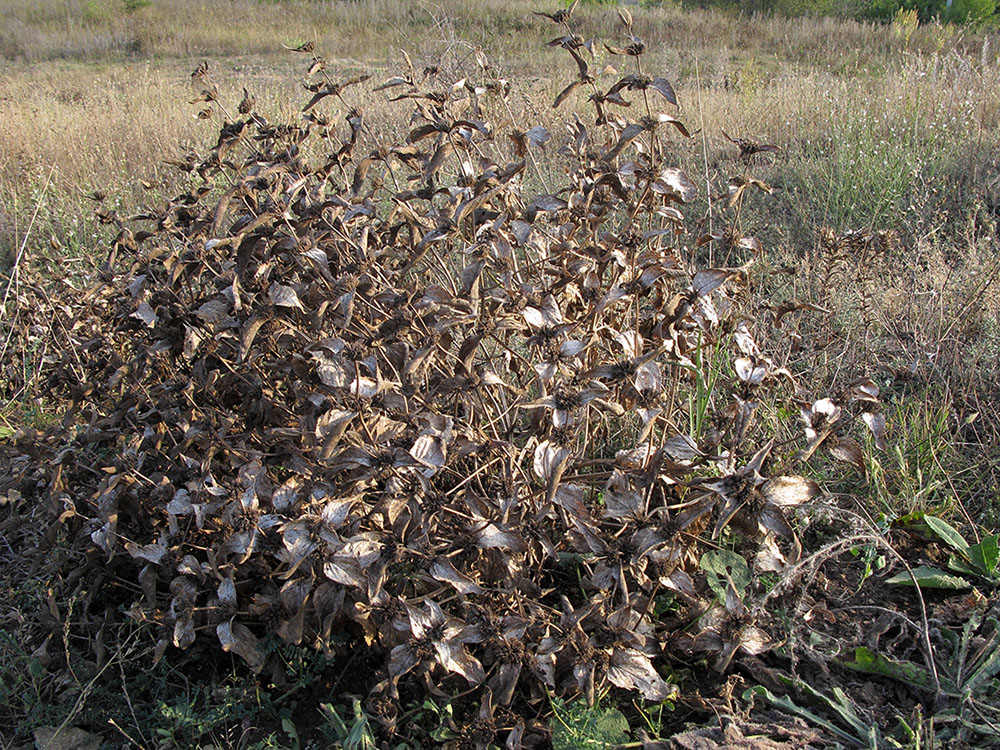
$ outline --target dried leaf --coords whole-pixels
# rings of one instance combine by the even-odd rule
[[[767,364],[751,358],[741,357],[734,360],[734,368],[739,380],[749,385],[758,385],[762,382],[768,371]]]
[[[654,78],[650,86],[659,93],[672,104],[676,106],[679,106],[675,93],[671,85],[666,78],[658,77]]]
[[[720,287],[733,275],[732,271],[721,269],[706,269],[697,272],[692,282],[692,287],[695,293],[699,297],[703,297]]]
[[[664,169],[660,172],[659,177],[651,186],[653,191],[670,197],[683,203],[687,203],[693,200],[697,193],[697,187],[682,170],[672,167]]]
[[[423,465],[435,471],[445,466],[446,456],[445,442],[439,437],[434,435],[422,435],[416,439],[409,452],[414,459]]]
[[[760,491],[767,501],[781,507],[805,503],[821,495],[822,491],[814,481],[800,476],[778,476],[770,479],[761,487]]]
[[[531,205],[540,210],[552,212],[566,209],[568,204],[563,200],[548,194],[540,194],[532,200]]]
[[[140,320],[149,328],[154,328],[159,318],[147,302],[142,302],[131,316]]]
[[[624,128],[615,146],[603,155],[603,160],[611,160],[617,157],[625,147],[646,130],[644,126],[636,123],[631,123]]]
[[[270,285],[268,293],[271,302],[276,306],[283,307],[296,308],[304,312],[305,310],[294,288],[275,282]]]
[[[676,687],[665,682],[655,670],[648,656],[635,649],[625,649],[617,648],[612,654],[608,666],[608,680],[618,687],[629,690],[636,690],[648,701],[663,701],[675,695],[677,691]]]
[[[872,434],[873,441],[877,449],[884,452],[886,448],[885,435],[886,437],[886,421],[884,415],[880,413],[868,412],[863,412],[862,418]]]
[[[242,624],[226,621],[218,625],[216,630],[220,642],[224,651],[235,653],[244,659],[248,665],[254,672],[258,672],[264,667],[265,655],[258,647],[258,641],[248,628]]]
[[[461,594],[465,595],[482,593],[483,589],[468,577],[460,573],[448,559],[438,557],[431,565],[429,569],[431,576],[440,581],[451,585]]]
[[[850,463],[863,474],[867,473],[863,452],[859,444],[853,438],[833,436],[826,443],[828,449],[833,456],[838,459]]]

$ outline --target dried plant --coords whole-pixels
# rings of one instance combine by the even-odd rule
[[[727,232],[690,242],[683,209],[697,194],[692,180],[665,160],[666,140],[690,135],[683,122],[659,107],[678,103],[668,79],[643,72],[645,46],[623,10],[624,46],[605,46],[632,72],[591,71],[593,43],[573,32],[571,8],[549,15],[566,33],[551,43],[571,55],[579,75],[555,100],[558,107],[580,86],[589,89],[594,123],[573,114],[562,137],[540,126],[507,128],[489,119],[511,87],[481,58],[481,83],[468,77],[448,86],[411,65],[378,87],[412,110],[404,142],[387,143],[348,98],[369,76],[333,80],[314,56],[307,71],[308,100],[295,122],[271,122],[248,91],[208,152],[175,163],[199,184],[158,210],[106,220],[119,230],[99,282],[79,305],[71,290],[19,289],[23,309],[35,309],[34,334],[51,339],[40,387],[71,404],[62,425],[22,437],[2,484],[47,500],[70,530],[100,554],[88,558],[133,584],[130,615],[159,629],[159,650],[193,647],[211,637],[259,671],[268,663],[267,638],[311,646],[336,656],[364,648],[377,667],[363,688],[385,731],[394,732],[400,697],[420,682],[486,707],[458,729],[466,746],[484,746],[504,730],[494,707],[543,701],[552,692],[594,699],[604,685],[660,701],[675,693],[663,670],[676,636],[724,669],[738,650],[758,654],[769,641],[747,592],[716,601],[699,574],[700,553],[724,539],[760,550],[753,569],[780,572],[799,557],[793,510],[821,493],[810,479],[768,467],[776,448],[774,429],[757,415],[764,399],[798,405],[806,422],[803,459],[821,446],[856,465],[858,444],[837,434],[855,402],[878,440],[884,429],[871,382],[859,382],[833,400],[808,397],[766,339],[790,312],[822,307],[789,302],[757,318],[745,282],[761,244],[738,233],[746,187],[771,190],[749,174],[753,154],[778,150],[739,140],[741,171],[733,183]],[[732,376],[717,378],[703,431],[688,430],[710,351]],[[527,165],[558,149],[562,183],[541,193]],[[697,246],[717,242],[742,264],[701,268]],[[664,593],[682,603],[672,618],[654,614]],[[216,106],[207,66],[193,75]],[[323,108],[333,101],[345,108],[339,121]],[[684,629],[706,611],[697,634]]]

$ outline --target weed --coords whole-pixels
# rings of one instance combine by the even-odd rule
[[[935,629],[937,644],[933,654],[941,691],[931,733],[937,742],[982,743],[992,743],[1000,739],[1000,714],[997,710],[996,698],[1000,691],[1000,622],[995,617],[985,616],[985,608],[980,600],[972,605],[958,631],[950,626]],[[891,659],[860,646],[855,651],[853,659],[841,662],[842,666],[861,672],[893,679],[928,693],[936,688],[930,671],[921,666],[905,660]],[[912,729],[904,722],[909,734],[919,734],[921,729]]]
[[[934,536],[953,551],[946,564],[950,571],[973,577],[980,583],[995,587],[1000,585],[1000,535],[996,534],[985,536],[974,544],[970,544],[957,530],[945,521],[935,516],[926,514],[913,514],[907,519],[906,527],[912,527],[918,524],[924,527]],[[966,581],[932,566],[921,566],[892,577],[887,582],[892,584],[917,585],[923,588],[940,588],[961,589],[971,587]]]
[[[627,742],[629,738],[629,725],[624,715],[617,708],[603,707],[599,704],[590,707],[579,701],[565,702],[558,698],[552,698],[553,720],[552,742],[554,750],[573,750],[577,749],[610,750]]]
[[[717,671],[774,646],[757,594],[773,601],[800,572],[798,523],[822,491],[800,465],[881,506],[880,534],[902,515],[942,506],[958,488],[956,430],[985,445],[960,418],[958,381],[943,368],[964,339],[989,330],[990,281],[977,282],[943,252],[946,222],[936,192],[974,134],[991,133],[993,62],[973,69],[959,46],[948,59],[892,56],[935,43],[925,28],[899,35],[844,24],[835,28],[880,40],[863,84],[839,72],[807,81],[762,70],[760,50],[783,23],[746,22],[747,57],[718,65],[704,89],[702,187],[675,165],[694,160],[678,106],[692,90],[666,74],[675,53],[648,51],[677,8],[620,9],[618,38],[601,47],[587,39],[601,9],[568,3],[529,35],[570,64],[553,109],[593,107],[562,120],[532,103],[544,87],[508,74],[485,51],[457,36],[468,19],[449,6],[429,24],[447,37],[439,66],[405,62],[373,92],[366,72],[338,70],[321,56],[316,7],[274,29],[309,71],[304,109],[267,107],[288,90],[217,79],[214,65],[195,71],[196,122],[184,103],[154,136],[131,139],[109,124],[114,161],[86,156],[55,171],[57,190],[4,310],[5,335],[24,334],[20,370],[2,364],[25,430],[4,450],[4,494],[62,513],[48,522],[115,579],[90,594],[142,619],[164,667],[186,669],[186,654],[225,656],[210,683],[158,691],[148,684],[112,717],[175,744],[232,743],[243,722],[257,747],[307,747],[316,731],[329,743],[364,749],[395,740],[412,723],[408,744],[479,746],[544,740],[545,729],[513,714],[549,695],[554,745],[607,747],[629,742],[629,719],[658,734],[677,691],[667,641],[692,662],[712,653]],[[140,213],[108,195],[146,152],[164,154],[193,124],[215,127],[214,147],[171,162],[180,174],[157,178]],[[72,699],[52,721],[96,722],[111,700],[97,662],[66,647]],[[387,1],[351,7],[349,53],[377,30],[429,23],[426,15]],[[33,717],[45,699],[35,648],[3,644],[24,676],[12,711]],[[959,580],[993,581],[996,537],[953,545]],[[89,74],[66,79],[78,89],[21,112],[34,120],[93,108],[96,88]],[[8,174],[38,188],[38,167],[65,148],[34,121],[35,140]],[[822,701],[840,738],[877,744],[843,693]],[[61,252],[84,255],[103,242],[98,269],[80,267],[88,285],[50,284]],[[984,342],[961,396],[981,393],[994,343]],[[788,125],[775,102],[796,97],[817,125]],[[290,717],[331,679],[314,727]],[[870,577],[885,550],[852,538],[849,545]],[[975,666],[978,711],[993,688],[990,657]],[[163,110],[122,107],[109,122],[155,122]],[[936,324],[931,326],[912,279],[934,284]],[[905,353],[926,382],[910,390],[894,367]],[[862,86],[896,97],[862,110],[852,98]],[[93,633],[67,619],[56,632],[73,645]],[[160,4],[134,5],[135,18],[155,26]],[[341,678],[363,660],[362,679],[344,696]],[[792,212],[809,232],[784,236],[781,224]],[[262,49],[250,32],[220,49]],[[729,20],[707,12],[697,16],[722,34]],[[527,26],[505,7],[496,28]],[[734,94],[720,72],[730,65],[742,74]],[[794,27],[806,38],[825,27],[810,19]],[[894,269],[916,236],[909,273]],[[79,205],[94,200],[97,217],[82,222]],[[195,46],[205,38],[186,26],[181,36]],[[982,235],[966,254],[991,251]],[[211,8],[191,13],[207,29]],[[93,17],[104,34],[115,20]],[[153,74],[143,92],[165,85]]]
[[[338,709],[330,704],[322,704],[321,711],[325,721],[333,733],[330,739],[346,750],[373,750],[376,746],[374,737],[371,732],[369,719],[362,710],[360,700],[354,699],[352,706],[352,717],[346,720],[342,718]]]
[[[884,748],[901,746],[890,738],[884,736],[878,727],[859,715],[856,704],[840,687],[833,687],[831,697],[816,690],[803,680],[789,678],[784,680],[790,687],[794,687],[824,709],[833,717],[832,721],[822,717],[811,710],[801,706],[788,696],[777,696],[764,686],[755,686],[745,691],[743,696],[745,700],[762,699],[771,705],[800,717],[813,724],[827,730],[833,735],[847,742],[849,746],[877,750]]]

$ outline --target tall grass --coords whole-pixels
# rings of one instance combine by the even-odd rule
[[[492,52],[508,51],[514,59],[538,58],[537,43],[545,40],[549,30],[531,21],[531,12],[540,6],[531,0],[482,0],[473,4],[452,0],[421,4],[397,0],[359,0],[351,3],[334,0],[226,0],[222,2],[179,0],[1,0],[0,11],[6,22],[0,32],[0,57],[33,62],[56,59],[101,59],[111,56],[164,56],[265,54],[296,39],[317,41],[329,53],[341,58],[386,57],[396,46],[436,40],[455,32],[465,41],[490,47]],[[841,19],[806,17],[739,16],[710,9],[689,11],[667,2],[636,13],[635,32],[675,50],[716,50],[795,60],[810,67],[818,64],[842,69],[898,54],[900,50],[934,52],[947,43],[977,44],[978,32],[958,31],[932,23],[904,34],[892,34],[882,26]],[[583,5],[576,14],[579,33],[595,37],[613,29],[614,22],[600,5]]]

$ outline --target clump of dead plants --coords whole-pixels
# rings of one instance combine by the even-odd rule
[[[563,133],[511,123],[502,113],[511,86],[480,58],[480,80],[443,81],[410,66],[378,87],[410,109],[406,140],[394,144],[370,129],[349,96],[366,78],[327,78],[321,58],[309,61],[309,100],[296,122],[269,121],[247,94],[209,152],[177,162],[195,186],[156,211],[106,219],[120,229],[99,283],[80,297],[70,289],[21,292],[36,314],[31,335],[50,338],[41,387],[70,404],[60,426],[18,436],[4,485],[51,505],[97,565],[127,583],[129,614],[159,629],[159,652],[214,640],[259,671],[267,666],[270,639],[314,647],[334,656],[364,652],[366,709],[389,735],[396,731],[401,696],[419,690],[468,696],[469,714],[457,717],[461,747],[526,743],[539,703],[552,694],[594,696],[611,685],[656,702],[674,695],[668,664],[704,652],[723,671],[737,652],[759,653],[770,646],[765,613],[754,603],[760,573],[781,573],[801,556],[791,512],[821,490],[789,467],[822,447],[863,469],[860,446],[840,429],[864,420],[880,443],[884,427],[871,381],[857,381],[829,399],[807,394],[784,362],[801,343],[781,319],[816,305],[755,300],[746,285],[761,243],[741,234],[739,216],[749,195],[771,190],[750,174],[756,155],[778,150],[739,140],[729,203],[715,233],[689,233],[684,211],[697,186],[666,160],[671,140],[688,136],[669,80],[643,69],[644,45],[622,10],[623,46],[605,49],[627,72],[594,69],[593,42],[575,34],[568,11],[552,16],[578,75],[555,103],[586,94],[596,116],[571,115]],[[706,578],[701,558],[718,548],[738,549],[749,564],[749,582],[724,567]],[[773,405],[805,420],[805,433],[779,424]],[[208,107],[219,106],[204,69],[197,70]]]

